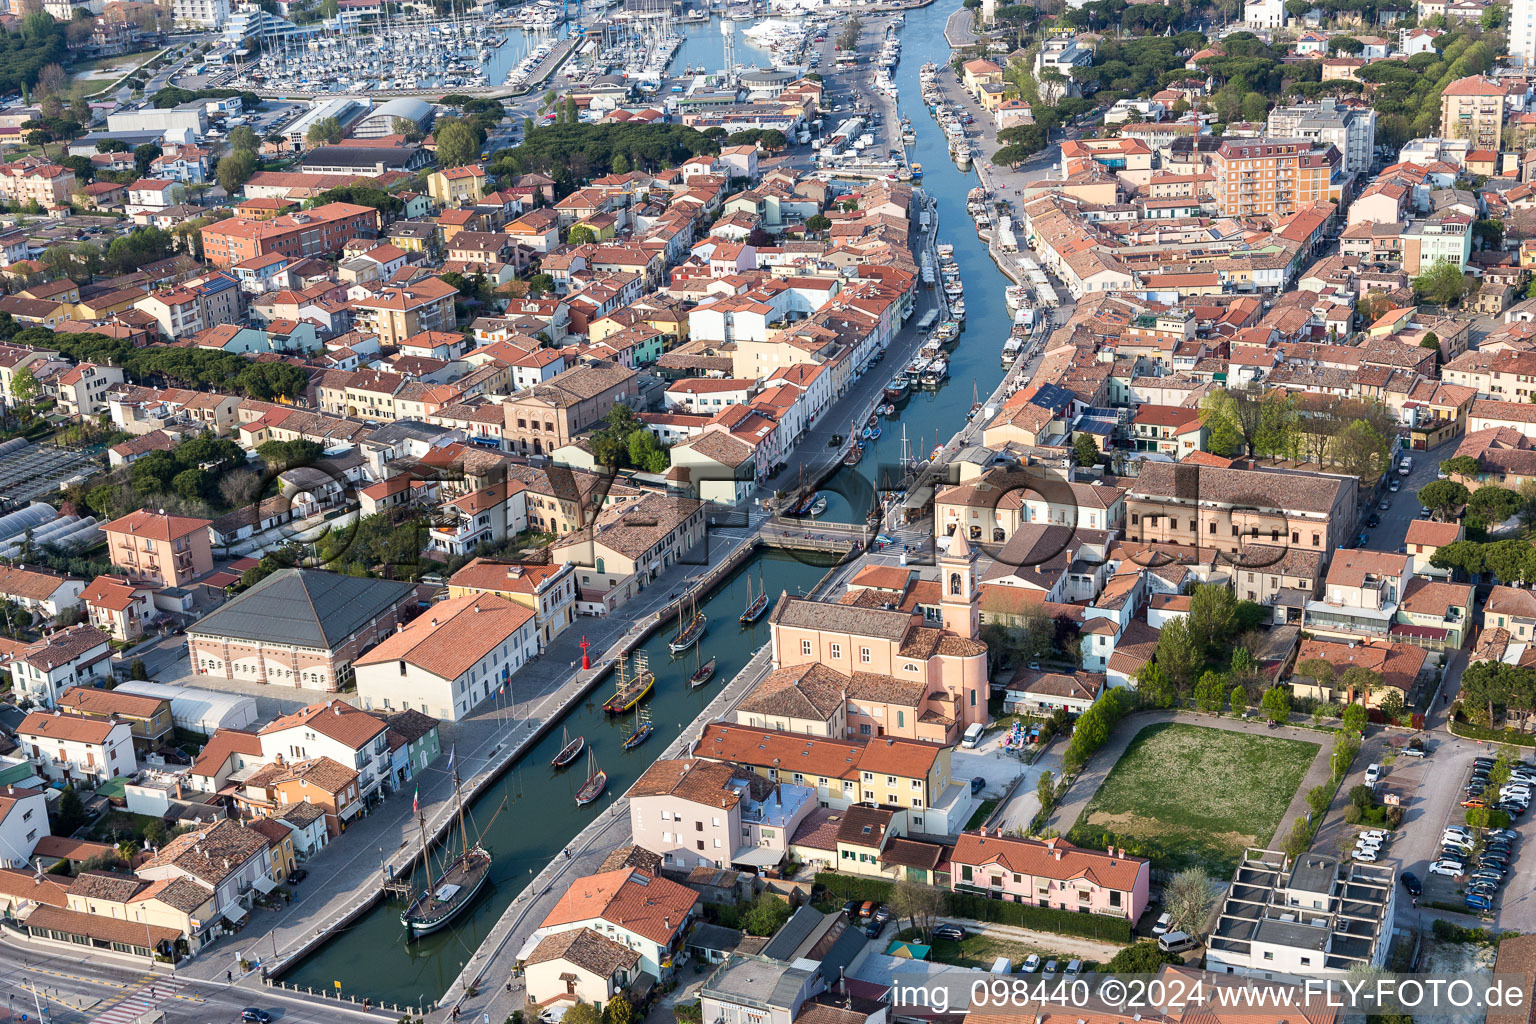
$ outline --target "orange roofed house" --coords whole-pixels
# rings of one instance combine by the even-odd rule
[[[591,929],[607,936],[639,954],[639,969],[664,982],[672,976],[675,957],[682,952],[684,937],[690,929],[700,896],[692,889],[638,868],[621,868],[576,879],[534,932],[537,939],[575,929]]]
[[[211,264],[225,269],[258,256],[274,253],[297,257],[336,255],[348,241],[356,237],[376,238],[380,225],[378,211],[370,207],[344,203],[330,203],[313,209],[260,220],[229,218],[201,228],[205,256]]]
[[[1144,858],[1127,856],[1123,850],[1099,851],[1076,846],[1060,838],[1041,841],[1008,837],[982,831],[961,833],[951,854],[951,884],[954,891],[974,893],[1005,901],[1120,918],[1135,923],[1149,900],[1150,862]]]
[[[213,568],[207,520],[140,510],[107,523],[102,528],[108,539],[110,563],[125,568],[134,578],[151,580],[166,586],[182,586],[211,572]]]

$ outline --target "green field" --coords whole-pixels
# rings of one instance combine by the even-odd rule
[[[1068,839],[1090,846],[1100,846],[1104,830],[1138,845],[1160,868],[1176,869],[1199,864],[1217,878],[1229,876],[1246,846],[1269,844],[1319,749],[1319,744],[1173,723],[1148,725],[1133,740],[1083,812]]]

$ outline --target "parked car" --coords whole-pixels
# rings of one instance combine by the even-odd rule
[[[1438,860],[1429,865],[1428,870],[1430,874],[1449,876],[1459,876],[1463,870],[1463,866],[1460,862],[1447,860]]]
[[[1399,491],[1401,486],[1400,481],[1396,479],[1392,479],[1388,485],[1388,490],[1395,493]]]
[[[1469,893],[1465,898],[1464,902],[1467,907],[1475,911],[1490,911],[1492,908],[1492,901],[1488,896],[1478,893]]]
[[[241,1022],[252,1022],[252,1024],[268,1024],[272,1019],[271,1013],[255,1008],[246,1008],[241,1011]]]
[[[1366,526],[1369,528],[1375,528],[1380,525],[1380,515],[1374,512],[1367,517]]]
[[[980,794],[985,787],[986,779],[981,776],[975,776],[970,781],[970,786],[972,794]]]
[[[1034,973],[1040,970],[1042,964],[1041,957],[1036,954],[1030,954],[1021,962],[1020,971],[1023,973]]]
[[[1171,931],[1160,937],[1157,941],[1159,949],[1165,952],[1178,953],[1194,948],[1198,944],[1196,939],[1182,931]]]
[[[1460,806],[1467,808],[1485,808],[1488,806],[1487,802],[1479,797],[1473,797],[1460,802]]]
[[[1083,965],[1081,959],[1071,959],[1067,965],[1064,973],[1067,978],[1075,977],[1081,974]]]
[[[842,908],[842,912],[845,917],[853,918],[858,912],[861,904],[857,899],[852,899],[845,902]]]
[[[1059,973],[1060,967],[1059,962],[1054,959],[1046,961],[1043,969],[1042,976],[1047,978],[1054,977]]]
[[[1364,777],[1366,786],[1374,786],[1378,781],[1381,774],[1381,764],[1373,763],[1367,767]]]
[[[860,912],[860,918],[867,919],[872,917],[878,905],[873,901],[866,901],[861,905]]]
[[[299,866],[289,873],[286,880],[288,885],[296,885],[307,879],[307,870]]]
[[[878,938],[886,923],[872,918],[865,929],[866,938],[873,939]]]
[[[1388,834],[1385,830],[1377,829],[1373,829],[1363,831],[1357,834],[1357,840],[1362,839],[1373,839],[1384,842],[1389,838]]]
[[[1411,872],[1403,872],[1400,876],[1401,883],[1406,891],[1412,896],[1416,897],[1422,895],[1423,891],[1422,883],[1416,875]]]
[[[1418,758],[1425,758],[1429,756],[1427,750],[1422,747],[1416,747],[1410,746],[1403,749],[1401,752],[1404,756]]]
[[[1152,929],[1153,936],[1159,936],[1164,934],[1171,928],[1171,913],[1165,912],[1159,916]]]
[[[1391,500],[1383,498],[1378,504],[1378,508],[1383,511],[1390,509],[1391,504]]]
[[[887,922],[891,919],[891,911],[882,905],[874,914],[874,919],[883,924]]]
[[[934,928],[932,933],[934,937],[956,942],[964,941],[967,934],[963,926],[956,924],[940,924]]]
[[[1350,853],[1351,858],[1357,861],[1367,863],[1376,862],[1379,848],[1366,848],[1356,847]]]

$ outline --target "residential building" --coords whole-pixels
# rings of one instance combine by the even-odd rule
[[[205,258],[213,265],[225,269],[262,255],[277,253],[295,257],[336,255],[349,240],[358,237],[368,238],[377,236],[380,224],[378,211],[370,207],[344,203],[329,203],[312,209],[260,220],[230,218],[201,228]]]
[[[1341,157],[1337,148],[1303,139],[1289,140],[1232,138],[1224,140],[1211,156],[1211,170],[1215,176],[1213,191],[1218,212],[1225,216],[1284,216],[1308,209],[1315,203],[1339,200],[1342,186]]]
[[[541,1008],[587,1002],[600,1010],[639,976],[640,953],[590,927],[557,931],[543,938],[522,961],[524,984],[530,1003]]]
[[[249,774],[240,783],[231,797],[243,815],[277,818],[287,815],[296,804],[308,804],[321,812],[327,838],[339,835],[363,808],[359,771],[331,757],[323,755],[292,761],[277,753],[272,761]],[[317,737],[316,744],[324,742]]]
[[[1388,865],[1362,863],[1312,851],[1293,859],[1280,852],[1251,848],[1246,851],[1223,900],[1215,926],[1206,938],[1206,970],[1281,981],[1308,982],[1321,978],[1338,980],[1365,970],[1383,969],[1394,930],[1396,899],[1396,871]]]
[[[441,206],[448,207],[477,204],[483,194],[487,176],[485,168],[479,165],[473,164],[457,167],[440,169],[431,173],[427,179],[428,194]]]
[[[78,607],[86,581],[39,569],[14,566],[0,566],[0,596],[18,605],[39,619],[52,620],[64,609]]]
[[[31,866],[31,857],[39,839],[50,835],[46,801],[40,789],[19,789],[8,785],[0,795],[0,866],[11,869],[25,869]]]
[[[1368,707],[1379,706],[1386,695],[1393,691],[1408,707],[1415,682],[1427,666],[1427,654],[1423,648],[1381,640],[1347,643],[1308,638],[1300,646],[1290,681],[1292,692],[1299,697],[1307,697],[1327,703],[1347,704],[1358,701]],[[1343,679],[1348,670],[1357,667],[1364,668],[1379,679],[1366,693],[1356,690]],[[1326,662],[1332,667],[1331,677],[1321,672],[1315,677],[1304,673],[1299,666],[1316,658]]]
[[[155,608],[153,598],[158,585],[152,582],[133,580],[127,577],[103,575],[96,578],[81,595],[90,623],[108,634],[115,640],[126,643],[139,639],[145,632],[147,624],[159,614]]]
[[[1341,155],[1341,170],[1346,175],[1364,175],[1369,171],[1375,154],[1375,112],[1370,107],[1341,104],[1333,97],[1324,97],[1313,103],[1300,103],[1277,107],[1268,114],[1267,135],[1277,138],[1292,138],[1307,139],[1319,145],[1332,145]]]
[[[606,615],[628,601],[674,564],[682,563],[705,538],[706,523],[704,505],[696,499],[648,493],[638,500],[601,510],[593,524],[563,535],[551,548],[552,560],[575,565],[577,613]]]
[[[68,689],[58,699],[58,707],[68,713],[106,721],[126,721],[130,727],[135,750],[144,753],[153,751],[172,735],[174,727],[170,701],[166,699],[86,686]]]
[[[402,285],[387,285],[374,295],[353,301],[357,329],[377,336],[382,345],[399,345],[407,339],[426,331],[451,331],[455,325],[454,300],[458,293],[453,286],[439,278],[427,277]]]
[[[662,856],[664,864],[673,869],[703,866],[759,871],[776,868],[789,852],[789,839],[809,813],[819,805],[814,787],[771,781],[734,765],[694,758],[657,760],[629,791],[631,828],[636,844]]]
[[[141,878],[153,881],[184,879],[211,891],[214,914],[236,923],[242,920],[256,892],[271,892],[278,883],[270,875],[271,863],[266,836],[234,820],[223,819],[215,823],[194,828],[170,840],[148,861],[137,868],[135,873]]]
[[[1500,585],[1496,585],[1491,590],[1482,610],[1482,629],[1498,628],[1506,630],[1515,641],[1528,644],[1536,639],[1536,594],[1523,588]]]
[[[453,598],[435,605],[354,662],[358,694],[365,708],[389,711],[417,706],[441,720],[459,721],[499,692],[526,661],[538,654],[532,610],[493,593]]]
[[[547,454],[567,444],[576,436],[602,421],[614,405],[622,403],[635,407],[639,395],[636,371],[611,362],[598,360],[562,372],[545,382],[513,395],[503,401],[504,422],[503,435],[505,447],[518,453]]]
[[[575,615],[577,566],[569,563],[555,565],[511,562],[475,558],[448,578],[448,597],[455,598],[478,594],[494,594],[527,607],[533,612],[535,637],[540,652],[553,639],[574,623]]]
[[[353,683],[353,662],[359,654],[393,632],[415,610],[415,588],[409,583],[354,577],[318,570],[291,568],[276,572],[187,628],[187,642],[192,670],[197,674],[313,690],[336,691]]]
[[[49,709],[56,707],[59,697],[72,686],[102,682],[112,678],[110,637],[93,625],[79,624],[48,634],[9,653],[9,668],[14,691]]]
[[[697,910],[699,895],[687,886],[636,868],[623,868],[578,878],[571,883],[534,933],[540,940],[563,931],[593,929],[634,951],[639,957],[639,968],[664,983],[670,979]]]
[[[108,560],[136,579],[149,580],[164,586],[182,586],[212,573],[213,567],[208,530],[211,520],[153,512],[142,509],[102,525],[108,543]]]
[[[133,775],[137,769],[131,726],[124,721],[55,712],[31,712],[16,729],[16,740],[23,751],[34,760],[40,773],[51,781],[65,784],[82,783],[93,788],[110,779]]]
[[[298,769],[300,764],[316,758],[327,758],[358,773],[356,794],[367,804],[382,792],[393,790],[386,722],[341,700],[328,700],[307,706],[272,721],[258,732],[263,754],[272,762],[280,758]],[[307,787],[300,782],[303,771],[291,782],[299,799]],[[344,798],[349,791],[341,787],[331,791]]]
[[[1499,151],[1502,147],[1502,129],[1504,121],[1506,89],[1500,81],[1479,75],[1473,75],[1450,83],[1441,93],[1441,135],[1448,139],[1468,139],[1474,149]]]
[[[1013,837],[984,830],[960,833],[951,854],[951,885],[954,891],[974,893],[998,900],[1137,921],[1149,901],[1151,866],[1146,858],[1128,856],[1123,849],[1095,850],[1076,846],[1059,837],[1043,841]]]

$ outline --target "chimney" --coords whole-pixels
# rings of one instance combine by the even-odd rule
[[[1059,849],[1053,847],[1054,859],[1058,862],[1062,860],[1063,851]]]
[[[333,707],[333,712],[335,716],[339,717],[342,713],[339,703],[337,706]]]

